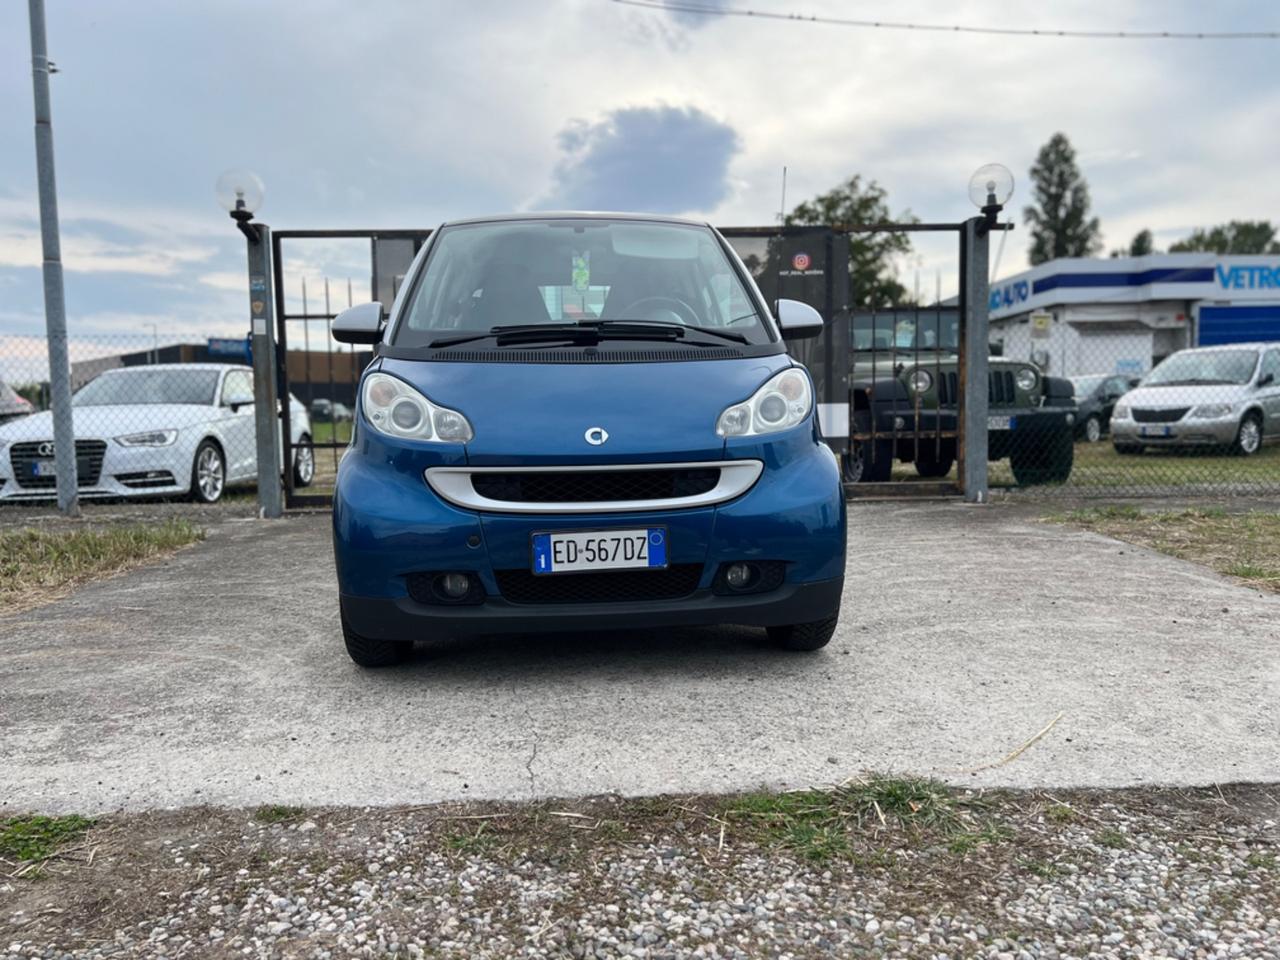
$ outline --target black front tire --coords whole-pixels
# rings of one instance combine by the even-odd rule
[[[190,498],[197,503],[210,504],[216,503],[221,497],[226,485],[226,462],[220,446],[211,439],[205,439],[199,445],[194,455],[191,477]]]
[[[293,470],[294,488],[308,487],[313,481],[315,476],[315,456],[310,435],[302,434],[299,439],[299,443],[295,448]]]
[[[890,479],[893,460],[893,441],[880,440],[874,441],[874,450],[870,442],[851,441],[850,451],[843,456],[842,470],[845,482],[852,483],[885,482]]]
[[[1243,417],[1239,425],[1236,438],[1231,447],[1231,454],[1244,457],[1255,455],[1261,448],[1263,427],[1261,418],[1258,414],[1251,412]]]
[[[944,446],[940,454],[926,437],[924,440],[917,440],[914,463],[917,473],[920,477],[933,479],[948,476],[954,464],[954,452]]]
[[[380,640],[363,637],[353,631],[343,615],[341,622],[345,646],[350,658],[358,665],[365,668],[375,668],[398,665],[406,661],[412,655],[413,645],[412,641],[396,641]]]
[[[1023,437],[1010,453],[1010,465],[1016,484],[1021,487],[1047,484],[1064,483],[1069,479],[1074,461],[1074,440],[1072,430],[1067,428],[1053,433]]]
[[[796,651],[815,651],[827,645],[833,635],[838,622],[838,615],[824,620],[801,624],[767,627],[768,635],[772,641],[786,649]]]
[[[1083,426],[1082,435],[1085,440],[1090,443],[1099,443],[1104,433],[1101,419],[1098,415],[1094,414],[1087,417]]]

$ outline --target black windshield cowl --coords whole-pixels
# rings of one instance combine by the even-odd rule
[[[492,327],[488,332],[465,334],[432,340],[427,346],[435,349],[488,339],[492,339],[497,346],[504,346],[567,342],[576,345],[594,345],[606,340],[678,341],[690,345],[714,345],[714,341],[691,338],[688,333],[692,332],[744,344],[748,342],[747,337],[735,332],[652,321],[599,320],[579,323],[504,325]]]

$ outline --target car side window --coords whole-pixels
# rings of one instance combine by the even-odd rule
[[[1259,374],[1259,379],[1264,378],[1267,374],[1271,374],[1273,378],[1272,384],[1280,383],[1280,350],[1273,350],[1267,352],[1264,356]]]
[[[221,400],[222,405],[228,405],[232,398],[239,397],[246,395],[252,396],[252,382],[248,373],[243,371],[230,371],[224,379]]]
[[[1106,389],[1106,393],[1111,396],[1120,396],[1127,392],[1129,388],[1127,379],[1123,377],[1113,377],[1108,383]]]

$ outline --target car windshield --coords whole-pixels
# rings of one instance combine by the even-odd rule
[[[1106,376],[1082,376],[1071,378],[1076,397],[1086,397],[1092,395],[1107,378]]]
[[[1258,359],[1258,352],[1254,350],[1191,350],[1175,354],[1164,361],[1151,372],[1144,382],[1143,386],[1209,384],[1245,384],[1252,378]]]
[[[890,350],[913,352],[917,350],[940,350],[952,352],[958,349],[958,313],[953,310],[911,307],[904,309],[871,313],[855,313],[851,318],[851,333],[854,351]]]
[[[390,337],[393,347],[441,346],[470,334],[482,339],[497,327],[599,324],[603,334],[611,321],[639,321],[657,328],[681,328],[674,335],[686,342],[710,335],[717,343],[733,341],[762,344],[776,341],[772,328],[764,321],[712,229],[703,226],[633,220],[581,219],[546,219],[462,224],[441,228],[405,313]],[[617,335],[642,335],[634,325],[614,328]]]
[[[185,404],[212,405],[220,371],[183,368],[136,368],[105,373],[85,385],[73,396],[73,406],[135,405],[140,404]]]

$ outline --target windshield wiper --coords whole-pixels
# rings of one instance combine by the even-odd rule
[[[498,346],[560,341],[591,345],[607,339],[648,340],[670,341],[685,340],[687,331],[694,331],[745,344],[749,341],[741,334],[709,328],[640,320],[599,320],[576,323],[503,325],[493,327],[485,333],[473,333],[435,339],[428,343],[428,348],[440,348],[492,338]],[[700,345],[698,340],[689,340],[690,345]]]

